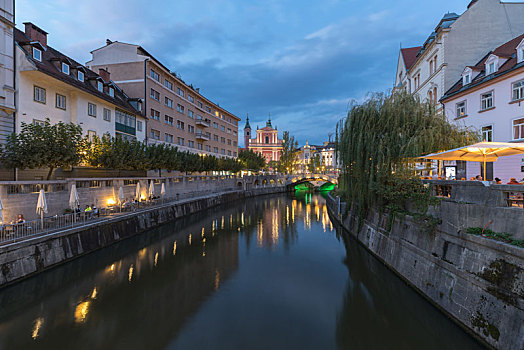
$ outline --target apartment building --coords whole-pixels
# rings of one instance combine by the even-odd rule
[[[0,29],[1,33],[0,48],[0,145],[5,143],[7,136],[13,133],[14,129],[15,105],[15,79],[14,44],[14,0],[0,0]]]
[[[460,78],[463,67],[479,60],[486,52],[524,32],[524,3],[513,3],[496,0],[475,0],[470,2],[465,12],[461,15],[454,13],[448,13],[443,16],[434,30],[420,47],[405,48],[400,50],[395,81],[395,88],[404,88],[409,92],[417,95],[420,99],[432,102],[436,104],[447,90]]]
[[[463,67],[462,77],[447,91],[442,100],[446,117],[451,121],[460,125],[473,128],[481,132],[485,141],[512,142],[524,142],[524,34],[522,34],[490,51],[484,53],[484,57],[479,62],[472,62],[467,66]],[[496,163],[487,163],[486,170],[487,179],[499,178],[506,182],[513,177],[520,181],[524,176],[524,155],[501,157]],[[484,173],[481,165],[477,162],[458,162],[449,167],[456,167],[457,176],[468,178]]]
[[[200,94],[199,89],[187,84],[179,77],[143,48],[138,45],[107,40],[106,45],[91,52],[93,58],[86,64],[93,69],[104,69],[111,73],[114,80],[128,95],[142,100],[144,108],[148,118],[147,129],[147,142],[152,143],[160,142],[176,146],[179,150],[224,157],[238,157],[238,126],[239,118],[211,101]]]
[[[27,123],[42,123],[48,118],[52,124],[60,122],[71,122],[81,126],[85,135],[92,137],[106,134],[144,141],[146,133],[146,119],[141,113],[141,101],[130,99],[110,78],[110,73],[102,69],[96,73],[67,56],[47,45],[47,32],[29,22],[25,24],[25,32],[15,28],[16,54],[17,65],[16,70],[17,85],[19,97],[17,107],[16,132],[20,131],[22,122]]]

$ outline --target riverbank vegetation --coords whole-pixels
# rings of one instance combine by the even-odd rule
[[[59,123],[51,125],[48,118],[44,124],[28,124],[22,123],[21,133],[9,135],[0,155],[0,159],[5,166],[9,168],[28,169],[49,168],[47,179],[51,177],[53,170],[60,167],[65,168],[82,165],[100,168],[120,170],[159,170],[159,174],[162,169],[171,171],[192,172],[226,171],[238,172],[246,165],[234,158],[221,158],[210,155],[202,155],[185,151],[180,151],[175,147],[164,144],[155,144],[147,145],[134,139],[129,140],[124,138],[105,135],[101,137],[94,136],[90,139],[82,136],[82,128],[72,123]]]
[[[337,124],[337,150],[342,169],[339,181],[340,192],[349,205],[358,208],[360,218],[364,218],[371,204],[381,209],[388,209],[394,213],[406,211],[405,202],[409,200],[421,208],[428,205],[431,198],[429,192],[418,179],[415,169],[417,157],[433,152],[462,146],[476,142],[479,138],[478,134],[468,129],[463,129],[448,122],[444,116],[437,112],[433,104],[421,102],[417,97],[403,92],[397,92],[390,94],[373,94],[364,103],[353,105],[346,118]]]

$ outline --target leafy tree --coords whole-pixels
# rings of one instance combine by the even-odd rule
[[[343,171],[339,183],[341,191],[351,205],[356,205],[361,219],[365,216],[372,203],[379,208],[387,208],[394,212],[405,210],[404,205],[407,198],[426,207],[430,198],[428,193],[416,176],[414,169],[417,157],[444,149],[451,149],[479,141],[479,135],[470,131],[449,123],[443,115],[437,112],[433,104],[420,102],[418,98],[405,92],[396,92],[391,95],[377,94],[372,96],[361,105],[354,105],[346,118],[337,125],[337,142],[336,148]]]
[[[320,154],[316,153],[313,157],[310,158],[308,165],[308,170],[312,173],[317,173],[321,167],[321,161]]]
[[[262,155],[251,150],[242,150],[239,154],[239,160],[242,164],[244,169],[247,169],[257,171],[265,167],[266,163],[265,164],[265,159]]]
[[[3,147],[1,157],[4,165],[9,168],[29,169],[42,168],[50,168],[46,179],[50,180],[53,170],[60,167],[68,167],[78,165],[82,160],[83,155],[82,152],[83,146],[82,131],[81,127],[71,123],[66,123],[60,122],[52,126],[47,118],[43,125],[39,124],[30,124],[22,123],[20,133],[10,135],[7,139],[7,144]]]
[[[278,168],[279,172],[288,174],[293,171],[298,161],[298,143],[295,139],[294,136],[290,136],[289,131],[284,131],[283,136],[283,147],[279,162]]]

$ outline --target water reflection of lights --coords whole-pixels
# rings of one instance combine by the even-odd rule
[[[133,264],[132,264],[129,269],[128,276],[128,281],[131,282],[133,276],[134,268]]]
[[[154,264],[155,268],[157,266],[159,253],[157,251],[155,254],[154,260]]]
[[[191,245],[192,240],[192,236],[190,233],[189,235],[189,245]]]
[[[146,255],[147,249],[148,248],[145,248],[141,249],[138,253],[138,257],[140,258],[144,257],[145,253]]]
[[[222,216],[221,219],[221,228],[223,231],[224,227],[224,216]]]
[[[263,242],[263,225],[262,221],[259,221],[257,227],[257,244],[258,246],[262,246]]]
[[[32,339],[37,339],[39,335],[40,330],[44,322],[44,319],[40,317],[35,320],[34,325],[32,332]]]
[[[96,286],[95,286],[91,294],[91,299],[96,299],[97,295],[97,290]]]
[[[215,290],[219,290],[218,289],[220,285],[220,273],[218,269],[216,269],[215,274]]]
[[[87,300],[89,301],[84,301],[78,304],[75,309],[74,315],[75,323],[81,323],[85,322],[89,309],[91,302],[91,301]]]
[[[241,216],[241,224],[243,227],[244,223],[244,214],[242,211]]]
[[[173,256],[177,255],[176,254],[177,244],[176,240],[173,245]]]
[[[204,227],[202,227],[201,236],[203,238],[205,234],[205,230]]]
[[[278,243],[279,233],[278,211],[276,208],[273,213],[272,222],[272,239],[274,244]]]

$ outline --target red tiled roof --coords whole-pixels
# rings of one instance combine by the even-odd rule
[[[470,84],[463,87],[462,78],[446,92],[442,99],[443,100],[457,93],[462,92],[491,80],[495,77],[501,76],[514,69],[523,66],[523,62],[517,64],[516,49],[524,38],[524,34],[522,34],[517,37],[503,44],[492,51],[487,53],[475,66],[467,66],[480,72],[477,76],[473,78]],[[485,71],[485,61],[492,55],[507,59],[499,68],[496,73],[486,76]]]
[[[402,56],[407,70],[409,70],[416,61],[417,57],[417,53],[421,50],[421,46],[416,46],[418,47],[414,47],[401,49]]]

